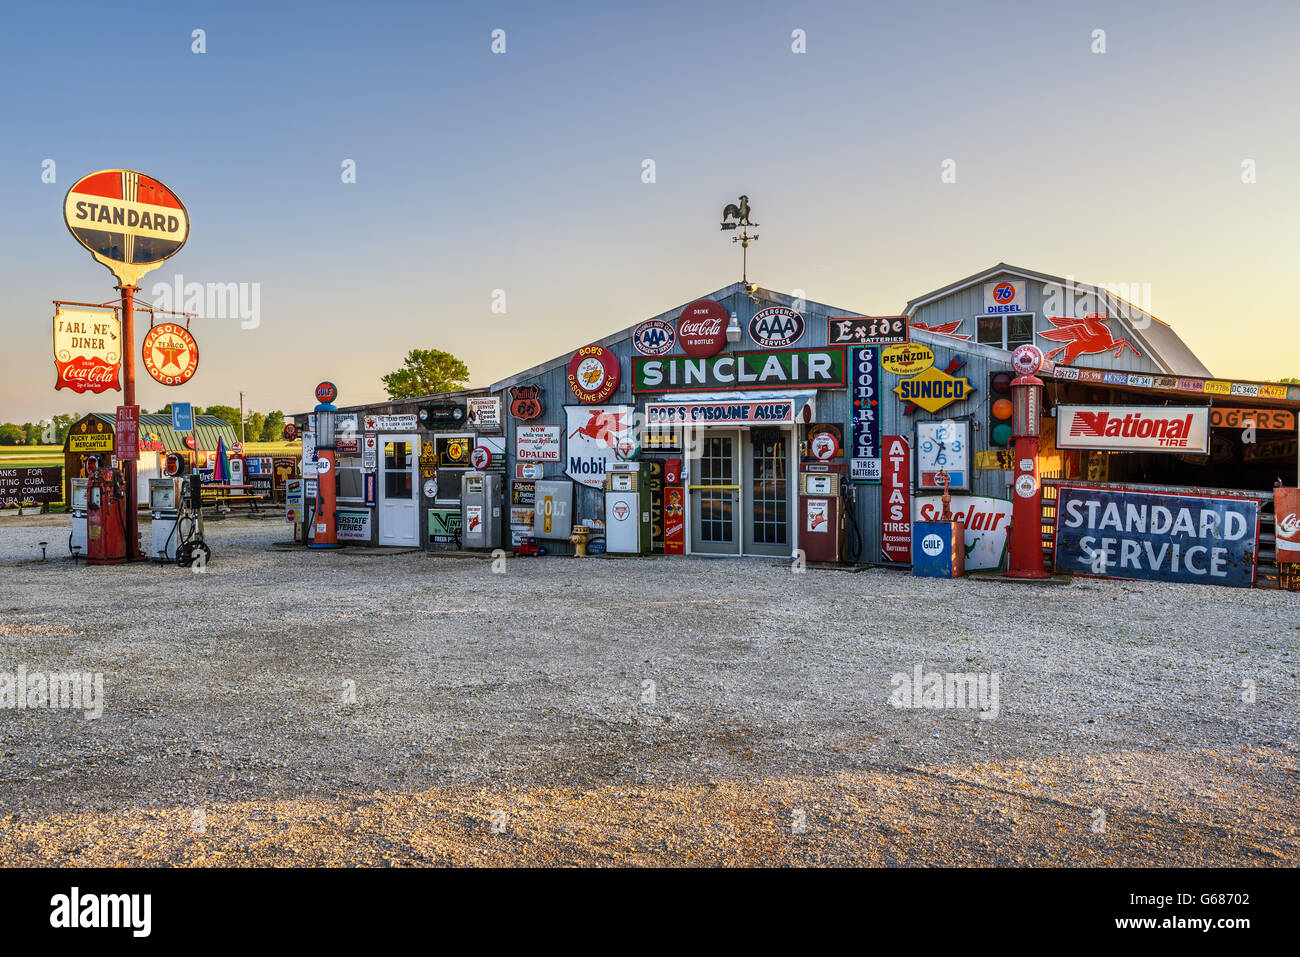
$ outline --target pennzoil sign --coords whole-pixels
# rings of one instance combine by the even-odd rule
[[[1056,447],[1063,448],[1122,451],[1158,451],[1184,453],[1206,453],[1209,448],[1209,407],[1135,406],[1124,405],[1094,406],[1058,406]]]
[[[89,174],[76,182],[65,197],[64,219],[73,237],[90,252],[95,259],[109,268],[124,285],[134,285],[144,275],[180,250],[188,239],[189,223],[187,211],[175,193],[159,181],[137,171],[114,169]]]

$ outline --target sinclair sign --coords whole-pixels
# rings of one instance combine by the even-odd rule
[[[94,258],[112,271],[123,285],[136,285],[140,278],[180,250],[187,240],[190,226],[187,211],[175,193],[156,179],[132,170],[112,169],[89,174],[76,182],[65,197],[64,212],[65,221],[74,238],[90,252]]]
[[[1109,405],[1087,406],[1058,406],[1056,443],[1058,448],[1121,451],[1153,451],[1183,453],[1206,453],[1209,447],[1209,408],[1205,406],[1182,407]]]
[[[841,387],[845,385],[845,350],[841,347],[727,353],[705,358],[677,356],[659,358],[633,357],[634,380],[633,391],[639,393]]]

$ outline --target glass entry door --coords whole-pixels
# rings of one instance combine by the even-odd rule
[[[792,470],[790,432],[783,429],[754,429],[744,434],[743,450],[743,490],[747,504],[744,519],[744,552],[748,554],[790,557],[793,551],[790,523],[794,477]]]
[[[739,465],[739,432],[704,429],[690,463],[688,492],[691,518],[691,549],[692,553],[740,555],[742,512],[742,490]]]
[[[419,511],[416,472],[419,453],[419,444],[417,435],[385,435],[380,438],[381,451],[378,481],[378,541],[380,545],[419,545]]]

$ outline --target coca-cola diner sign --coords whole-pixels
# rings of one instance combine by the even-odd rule
[[[694,358],[709,358],[719,353],[726,345],[726,328],[730,317],[722,305],[710,299],[698,299],[684,306],[677,323],[677,337],[683,352]]]
[[[57,376],[55,389],[69,388],[79,393],[101,393],[110,389],[120,391],[121,337],[120,322],[114,309],[70,308],[57,303],[53,323],[53,345]]]

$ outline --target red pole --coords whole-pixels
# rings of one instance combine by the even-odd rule
[[[115,287],[121,292],[122,320],[123,391],[125,405],[135,406],[134,333],[133,329],[134,311],[134,294],[139,288],[133,284]],[[142,558],[138,545],[136,463],[134,459],[121,462],[124,473],[126,500],[126,547],[128,559]]]

